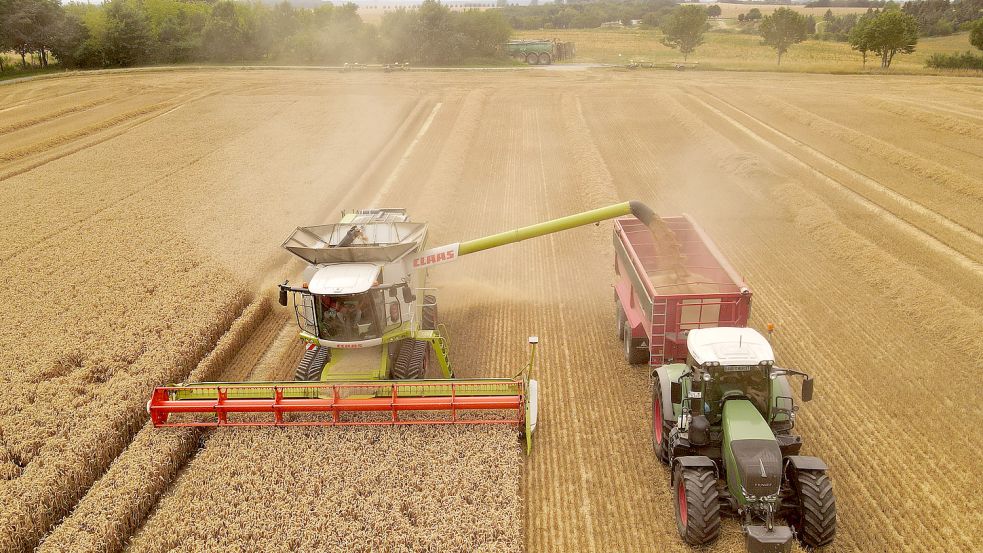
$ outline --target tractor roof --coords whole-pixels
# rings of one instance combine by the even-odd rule
[[[748,328],[720,327],[690,330],[687,339],[687,348],[695,362],[702,364],[709,362],[717,362],[723,365],[755,365],[763,361],[774,361],[774,354],[770,344],[758,331]]]

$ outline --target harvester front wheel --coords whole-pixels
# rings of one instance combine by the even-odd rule
[[[716,474],[711,467],[685,467],[678,464],[674,471],[673,482],[677,530],[686,543],[697,546],[707,544],[717,539],[720,532],[720,516]]]
[[[658,459],[667,465],[669,461],[669,447],[668,438],[670,429],[664,418],[662,398],[662,390],[659,377],[655,376],[653,383],[653,397],[652,402],[653,408],[652,431],[652,442],[654,451]]]
[[[421,328],[424,330],[436,330],[438,321],[437,312],[436,297],[432,295],[426,295],[424,298],[424,306],[422,309],[422,319]]]
[[[632,336],[632,330],[626,323],[624,330],[625,357],[628,363],[632,365],[637,365],[649,362],[649,354],[642,345],[642,340]]]
[[[295,381],[300,381],[315,382],[320,381],[323,368],[330,359],[330,348],[315,347],[306,351],[301,361],[298,365],[295,371]]]
[[[811,549],[829,545],[833,541],[836,530],[836,508],[831,481],[825,471],[813,470],[799,470],[792,473],[791,478],[797,501],[796,508],[788,519],[802,545]]]
[[[392,371],[392,379],[403,380],[421,379],[425,377],[429,345],[427,341],[421,341],[408,339],[400,346]]]

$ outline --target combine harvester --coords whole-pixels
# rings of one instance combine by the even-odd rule
[[[671,469],[678,532],[691,545],[705,545],[719,537],[721,512],[741,518],[748,550],[754,553],[789,552],[794,534],[807,549],[831,544],[836,530],[835,499],[825,463],[816,457],[800,456],[802,438],[792,432],[797,409],[787,376],[803,376],[802,401],[812,400],[814,380],[806,373],[776,366],[771,343],[755,330],[747,328],[752,294],[704,232],[687,216],[664,219],[680,246],[687,278],[664,278],[668,274],[681,274],[676,257],[667,258],[646,226],[631,217],[615,221],[615,247],[617,335],[623,341],[626,359],[632,364],[648,364],[651,368],[653,396],[652,440],[656,456]],[[791,527],[775,524],[778,517],[786,519]]]
[[[210,382],[157,387],[147,406],[154,426],[508,424],[519,427],[529,449],[537,417],[537,382],[529,377],[535,361],[536,337],[529,339],[533,346],[527,366],[514,378],[455,378],[446,331],[438,324],[436,296],[425,286],[426,270],[476,252],[625,215],[644,221],[670,246],[668,236],[653,211],[638,202],[627,202],[481,238],[424,250],[428,225],[410,221],[404,209],[370,209],[344,213],[340,223],[297,228],[282,246],[308,263],[301,286],[279,285],[279,303],[286,306],[291,295],[301,338],[308,346],[292,382]],[[443,378],[427,378],[429,361],[434,360]]]

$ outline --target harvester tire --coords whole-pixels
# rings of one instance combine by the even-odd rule
[[[826,546],[833,542],[836,531],[836,509],[831,480],[825,471],[811,470],[797,470],[791,474],[792,486],[796,493],[797,506],[789,517],[789,522],[803,546],[810,549]]]
[[[632,365],[638,365],[648,363],[649,356],[644,347],[641,346],[642,340],[637,338],[632,337],[632,330],[626,323],[624,331],[624,337],[625,357],[627,362]]]
[[[538,63],[541,65],[550,65],[552,62],[552,58],[550,54],[545,52],[539,54],[538,59]]]
[[[711,467],[685,467],[678,464],[673,473],[673,485],[677,530],[686,543],[696,546],[708,544],[719,537],[721,523],[716,474]]]
[[[301,361],[295,371],[295,381],[300,381],[315,382],[320,381],[322,372],[324,367],[330,359],[330,348],[327,348],[322,351],[320,347],[316,347],[306,351]]]
[[[655,376],[652,383],[653,391],[653,396],[652,403],[653,407],[652,430],[652,441],[654,453],[661,462],[668,465],[669,461],[669,435],[671,428],[665,421],[663,412],[662,393],[661,383],[659,377]]]
[[[539,59],[538,54],[534,52],[531,52],[527,54],[526,59],[527,64],[532,65],[538,65],[539,61]]]
[[[392,379],[403,380],[423,379],[425,375],[427,362],[428,352],[430,346],[428,342],[408,339],[401,345],[395,361],[392,372]]]
[[[437,313],[436,297],[432,295],[424,295],[424,304],[433,304],[431,305],[425,305],[422,309],[422,315],[421,330],[436,330],[438,322]]]

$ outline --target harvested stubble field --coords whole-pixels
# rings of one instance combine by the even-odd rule
[[[286,378],[300,353],[288,315],[261,292],[298,270],[277,248],[293,226],[332,220],[340,208],[367,205],[406,206],[417,220],[431,221],[434,244],[465,239],[624,199],[641,199],[664,214],[691,213],[757,292],[753,323],[775,322],[779,360],[817,375],[817,398],[799,413],[806,454],[821,455],[831,466],[840,515],[835,551],[983,550],[976,474],[980,468],[983,277],[980,82],[970,79],[693,73],[551,72],[351,75],[323,72],[218,70],[80,76],[0,86],[0,270],[5,284],[0,293],[0,551],[92,551],[205,549],[225,538],[263,549],[273,542],[305,548],[333,547],[376,550],[687,551],[676,535],[667,473],[650,454],[647,371],[625,365],[612,329],[610,224],[582,229],[484,253],[432,271],[459,371],[466,375],[510,375],[525,359],[525,335],[541,336],[541,423],[531,457],[524,460],[508,430],[429,429],[346,431],[323,429],[167,432],[144,427],[143,404],[152,385],[184,378]],[[741,551],[740,527],[730,520],[713,551]]]

